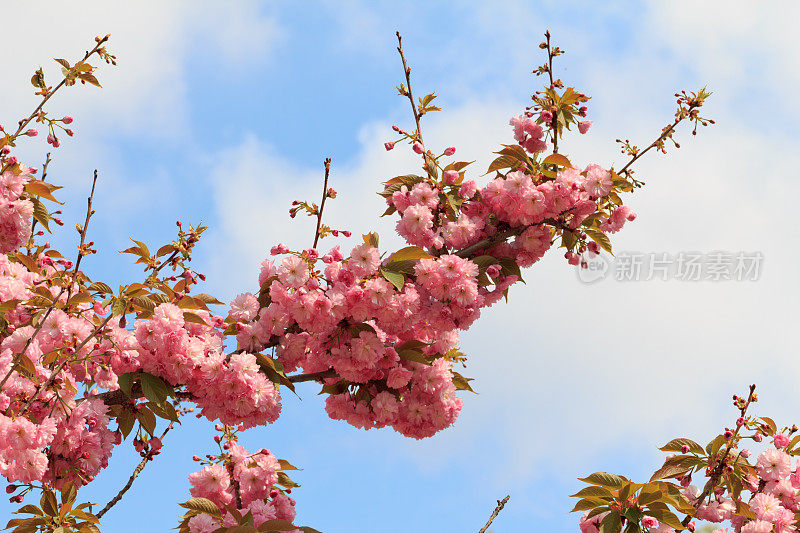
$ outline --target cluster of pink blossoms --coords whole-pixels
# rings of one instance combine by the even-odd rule
[[[749,511],[750,517],[737,508],[737,503],[724,488],[718,489],[711,498],[698,506],[701,491],[697,486],[689,484],[689,478],[684,478],[682,483],[685,487],[683,494],[696,508],[695,519],[717,524],[728,521],[732,529],[715,528],[712,533],[791,533],[797,531],[795,512],[800,514],[800,463],[793,468],[791,456],[783,450],[790,441],[784,434],[777,434],[774,441],[777,448],[764,451],[758,457],[754,468],[756,475],[747,475],[739,503]],[[589,518],[587,510],[580,522],[581,533],[599,533],[601,523],[608,513],[601,513]],[[642,521],[647,533],[676,533],[675,529],[646,515]],[[746,459],[749,455],[748,450],[741,450],[741,457]],[[689,530],[693,531],[696,527],[694,522],[689,522]],[[750,492],[750,497],[745,496],[744,492]]]
[[[291,254],[283,245],[272,248],[273,255],[285,255],[280,263],[264,262],[259,278],[262,293],[269,294],[269,303],[261,308],[255,294],[241,294],[232,302],[231,317],[237,321],[239,348],[256,353],[272,347],[285,372],[323,373],[332,369],[336,376],[326,378],[328,415],[364,428],[391,426],[405,435],[418,438],[427,437],[453,423],[462,405],[453,383],[452,360],[445,356],[457,347],[459,330],[467,329],[480,315],[480,309],[494,304],[519,277],[501,269],[500,261],[507,258],[523,268],[534,264],[551,246],[556,232],[550,222],[574,229],[599,209],[598,201],[612,190],[611,173],[591,164],[584,172],[567,167],[551,181],[518,169],[497,177],[481,190],[474,181],[464,181],[456,171],[444,171],[444,183],[421,181],[399,187],[386,199],[399,215],[397,231],[411,245],[427,251],[404,272],[402,287],[395,286],[382,274],[382,268],[391,268],[391,257],[382,261],[377,247],[367,242],[352,249],[347,259],[337,247],[322,257],[315,248]],[[542,130],[532,119],[519,117],[511,120],[518,143],[531,153],[543,150]],[[516,237],[510,244],[502,240],[464,257],[448,252],[474,246],[498,233],[498,222],[506,224]],[[495,261],[484,270],[495,285],[479,284],[480,267],[469,258],[488,253]],[[460,203],[454,218],[446,216],[445,191],[458,196]],[[601,222],[614,230],[621,228],[620,216],[614,213]],[[417,356],[407,355],[411,342]],[[616,213],[632,214],[617,207]]]
[[[20,198],[24,190],[25,185],[31,177],[31,169],[19,164],[18,173],[10,169],[0,173],[0,253],[7,253],[15,250],[27,242],[31,233],[31,218],[33,214],[33,204],[30,200]]]
[[[274,486],[278,480],[278,472],[281,468],[277,459],[265,448],[252,455],[236,442],[227,442],[222,446],[226,451],[218,456],[210,455],[206,457],[210,463],[200,471],[190,474],[189,479],[191,485],[190,492],[194,497],[205,498],[216,504],[219,510],[219,518],[209,514],[199,514],[189,519],[188,525],[190,533],[211,533],[222,526],[231,527],[238,523],[227,507],[232,506],[243,513],[251,512],[256,527],[269,520],[278,519],[292,522],[296,516],[295,501]]]
[[[127,330],[116,330],[118,344],[134,347],[134,352],[120,353],[120,366],[117,373],[141,370],[160,377],[173,386],[183,385],[201,409],[201,413],[210,420],[219,420],[226,424],[252,427],[273,422],[280,416],[280,393],[272,382],[260,371],[254,355],[244,352],[234,353],[226,357],[223,344],[225,323],[222,318],[201,310],[196,311],[210,326],[186,321],[182,309],[173,304],[166,303],[157,306],[151,319],[138,321],[134,327],[135,343]]]

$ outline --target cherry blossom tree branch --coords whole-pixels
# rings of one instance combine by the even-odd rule
[[[27,339],[25,344],[20,352],[14,355],[10,369],[0,382],[0,389],[6,383],[16,369],[22,357],[24,357],[27,350],[38,335],[47,319],[65,292],[67,293],[66,299],[63,307],[67,306],[72,295],[72,286],[76,279],[81,260],[84,254],[84,246],[87,229],[91,217],[94,212],[92,209],[92,202],[98,175],[97,171],[95,168],[91,192],[87,200],[87,211],[84,224],[80,230],[80,243],[78,249],[78,255],[72,273],[71,278],[65,281],[66,285],[62,287],[58,294],[53,300],[30,337]],[[50,160],[48,152],[47,164]]]
[[[69,78],[66,74],[63,79],[53,89],[48,91],[43,95],[43,99],[33,112],[27,118],[20,121],[17,131],[10,138],[15,139],[31,121],[37,117],[44,106],[54,94],[66,84]],[[80,61],[85,61],[90,57],[101,50],[103,46],[110,38],[110,34],[100,38],[96,38],[97,45],[90,51],[86,52],[82,60]]]
[[[47,152],[45,161],[42,168],[42,172],[41,181],[46,181],[48,169],[49,165],[51,161],[51,152]],[[31,236],[35,235],[35,229],[37,225],[38,221],[34,216],[31,227]],[[26,247],[29,253],[30,253],[32,243],[33,239],[31,237],[30,245]]]
[[[136,466],[126,484],[120,490],[104,507],[100,512],[96,514],[97,518],[100,518],[121,500],[124,495],[132,486],[135,480],[143,470],[148,463],[153,460],[154,456],[156,455],[153,450],[148,450],[138,465]],[[161,435],[160,440],[162,440],[169,431],[173,428],[174,422],[171,422]]]
[[[733,446],[736,441],[736,437],[743,426],[737,425],[732,437],[728,439],[725,450],[713,470],[709,479],[700,495],[697,499],[695,505],[695,513],[686,516],[681,523],[685,528],[691,520],[698,509],[702,506],[705,499],[716,489],[717,485],[725,470],[726,460]],[[756,398],[755,391],[756,385],[752,384],[749,388],[749,394],[747,400],[740,410],[740,417],[744,417],[749,406]]]
[[[303,382],[310,381],[315,381],[337,376],[336,370],[330,369],[329,370],[306,374],[302,374],[291,376],[289,376],[289,380],[293,383]]]
[[[398,30],[396,34],[398,41],[398,45],[397,49],[400,55],[402,61],[406,82],[406,90],[401,92],[409,99],[416,124],[416,129],[415,136],[419,143],[424,145],[422,137],[420,122],[421,116],[414,101],[411,86],[411,82],[410,78],[411,70],[407,63],[402,46],[402,38],[400,33]]]
[[[553,92],[555,89],[555,85],[553,75],[553,58],[554,56],[551,47],[550,41],[551,35],[548,28],[545,33],[546,41],[546,46],[548,58],[548,72],[550,84],[550,88]],[[558,119],[556,110],[551,110],[552,114],[551,123],[551,129],[553,136],[553,153],[558,153]]]
[[[317,215],[317,220],[313,248],[316,248],[320,237],[320,231],[324,206],[328,195],[328,183],[330,170],[331,158],[326,158],[324,161],[324,179],[322,199],[320,205]]]
[[[497,500],[497,504],[486,524],[480,529],[478,533],[485,533],[492,523],[494,519],[498,516],[510,498],[510,495],[507,496],[501,500]]]

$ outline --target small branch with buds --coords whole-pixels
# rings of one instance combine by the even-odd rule
[[[398,42],[397,50],[400,55],[406,80],[406,87],[401,86],[399,89],[401,93],[407,96],[411,106],[416,125],[416,131],[414,135],[415,139],[424,147],[424,143],[422,137],[420,121],[421,115],[417,108],[416,104],[413,97],[410,78],[411,70],[407,63],[402,46],[402,38],[398,30],[396,34]]]
[[[736,437],[743,426],[737,423],[735,431],[728,435],[726,433],[727,444],[723,453],[714,468],[709,479],[700,495],[696,501],[695,508],[695,512],[703,505],[704,501],[716,488],[725,470],[725,462],[733,446],[736,441]],[[739,407],[740,411],[740,417],[744,417],[751,403],[755,402],[759,399],[755,393],[756,385],[752,384],[749,388],[749,392],[747,400]],[[688,525],[695,513],[685,516],[681,523],[684,527]]]
[[[316,248],[320,237],[320,230],[322,221],[323,211],[326,200],[329,196],[328,183],[330,170],[331,158],[326,158],[324,161],[324,179],[322,199],[317,214],[317,220],[313,248]]]
[[[13,140],[21,134],[25,127],[39,115],[43,107],[55,93],[65,85],[71,79],[69,75],[65,75],[63,79],[52,89],[48,90],[42,87],[43,99],[29,117],[19,121],[19,125],[17,131],[9,137]],[[81,63],[87,60],[96,53],[107,56],[106,61],[114,61],[114,56],[109,56],[105,50],[104,45],[110,38],[110,34],[103,37],[96,37],[95,40],[97,44],[93,49],[85,53],[84,58],[78,63]]]

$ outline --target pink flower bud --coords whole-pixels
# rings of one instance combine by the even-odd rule
[[[412,147],[413,151],[418,154],[422,154],[424,153],[424,149],[422,145],[420,143],[416,142],[412,145]]]
[[[159,438],[155,437],[154,437],[149,440],[149,442],[150,446],[153,451],[158,451],[163,447],[163,443],[162,442]]]
[[[26,135],[30,137],[33,137],[38,135],[38,131],[35,129],[30,129],[25,132],[25,136]]]
[[[197,462],[201,461],[201,457],[200,457],[197,455],[193,455],[192,458],[192,460]]]
[[[15,165],[18,161],[16,157],[14,156],[12,156],[8,158],[7,163],[9,165]]]
[[[448,184],[452,185],[456,183],[460,177],[458,172],[454,170],[446,170],[443,175],[444,181]]]
[[[10,153],[11,149],[9,146],[2,146],[4,147],[0,148],[0,155],[7,155]]]
[[[552,122],[553,116],[551,112],[549,111],[542,111],[541,115],[540,116],[544,123],[550,123]]]
[[[499,266],[499,265],[494,264],[487,267],[486,272],[487,275],[492,278],[497,278],[500,274],[501,270]]]
[[[681,452],[682,454],[686,454],[690,451],[690,447],[687,445],[683,445],[681,448]]]
[[[455,153],[456,149],[455,147],[449,147],[445,149],[444,154],[446,156],[451,156]]]
[[[753,436],[753,440],[758,443],[762,442],[763,438],[762,435],[758,434],[757,434]]]
[[[589,130],[593,123],[593,121],[583,121],[578,123],[578,127],[580,134],[584,134]]]
[[[750,456],[750,451],[747,449],[742,449],[740,453],[741,456],[746,459],[747,458]]]
[[[62,122],[65,124],[69,124],[73,122],[73,118],[70,116],[66,116],[62,118]]]
[[[743,425],[745,421],[743,417],[739,417],[736,421],[736,425],[738,426],[742,426]]]
[[[387,152],[393,149],[395,144],[394,142],[386,142],[385,141],[384,146]]]

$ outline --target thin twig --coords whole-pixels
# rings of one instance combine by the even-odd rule
[[[408,67],[402,46],[402,38],[398,30],[396,34],[398,41],[398,45],[397,49],[400,55],[402,62],[407,85],[405,93],[410,102],[416,125],[416,130],[415,137],[424,147],[421,130],[420,121],[421,116],[414,101],[413,96],[410,77],[411,69]]]
[[[320,230],[325,202],[328,196],[328,182],[330,170],[331,158],[326,158],[324,161],[324,182],[322,200],[317,215],[317,221],[313,248],[316,248],[320,237]]]
[[[621,175],[623,172],[627,172],[628,168],[648,151],[656,146],[666,138],[684,118],[680,117],[675,119],[673,123],[665,129],[659,137],[645,149],[635,154],[632,158],[617,174]]]
[[[545,31],[548,59],[548,71],[551,91],[555,92],[555,85],[553,75],[553,56],[550,44],[550,34],[549,29]],[[558,127],[557,109],[554,113],[551,108],[552,115],[551,124],[551,130],[553,134],[553,153],[558,153],[558,132],[557,125]]]
[[[41,180],[42,182],[46,181],[47,175],[48,167],[51,161],[51,152],[46,153],[46,160],[43,165],[42,172]],[[35,233],[35,230],[38,220],[34,217],[31,228],[31,244]],[[28,251],[29,253],[31,248],[27,246]]]
[[[502,510],[509,499],[511,495],[507,495],[506,497],[501,500],[497,500],[497,504],[489,519],[485,525],[479,530],[479,533],[485,533],[492,523]]]
[[[96,514],[97,518],[100,518],[122,499],[123,495],[130,489],[134,481],[145,467],[147,463],[153,460],[154,454],[150,450],[143,458],[134,470],[129,479],[117,495],[112,498],[99,513]],[[163,432],[160,438],[162,440],[173,426],[172,421]]]

